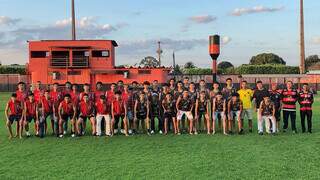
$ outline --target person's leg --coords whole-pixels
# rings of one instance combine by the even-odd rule
[[[262,133],[263,135],[263,123],[265,120],[265,116],[260,116],[258,122],[258,133],[261,134]]]
[[[123,116],[122,119],[123,124],[124,128],[124,132],[125,136],[129,136],[128,133],[128,119]]]
[[[11,120],[9,116],[9,120],[7,120],[6,124],[9,134],[9,139],[12,139],[13,135],[12,130],[12,125],[14,121]]]
[[[193,128],[194,120],[193,116],[191,112],[187,112],[186,115],[186,116],[189,121],[189,134],[193,134]]]
[[[297,131],[296,126],[296,111],[292,111],[290,114],[291,123],[292,129],[292,131],[296,132]]]
[[[65,123],[65,121],[63,118],[59,120],[59,136],[62,137],[63,137],[64,132],[64,128],[63,127]]]
[[[236,114],[236,118],[238,123],[238,132],[241,133],[242,133],[243,129],[242,131],[243,127],[242,123],[243,121],[241,119],[241,115],[239,110]]]
[[[271,116],[272,128],[272,132],[273,134],[276,133],[277,129],[276,128],[276,118]]]
[[[312,110],[308,110],[310,111],[307,111],[307,122],[308,132],[311,133],[312,133]]]
[[[253,114],[252,109],[248,109],[247,111],[248,115],[247,113],[248,121],[249,132],[253,132]],[[242,125],[244,125],[243,123]]]
[[[96,122],[94,117],[90,117],[90,121],[92,129],[92,135],[95,136],[96,134]]]
[[[216,124],[216,121],[219,119],[218,114],[217,112],[213,112],[212,115],[212,134],[215,134],[216,130],[216,126],[215,128]]]
[[[283,110],[283,131],[285,132],[287,130],[288,126],[288,121],[289,115],[288,111]]]
[[[151,128],[151,132],[152,130],[154,133],[155,129],[155,120],[156,116],[152,115],[150,119]]]
[[[105,135],[110,136],[111,134],[111,125],[112,127],[111,116],[109,115],[103,115],[105,124],[104,123],[105,129]]]
[[[300,110],[301,125],[302,133],[305,133],[306,129],[305,124],[305,118],[307,115],[306,111],[302,111]]]
[[[265,128],[267,133],[270,134],[270,124],[271,116],[263,116],[262,118],[265,124]]]
[[[208,134],[212,133],[209,131],[211,131],[210,124],[210,118],[208,114],[205,114],[205,120],[206,124],[205,124],[207,132],[207,134]]]
[[[83,118],[81,117],[79,117],[76,123],[77,134],[80,135],[82,134],[81,130],[81,126],[80,128],[81,124],[83,124]]]
[[[77,120],[72,118],[73,117],[70,117],[71,129],[71,136],[74,137],[77,130],[76,123]],[[85,129],[84,130],[85,132]]]
[[[98,115],[100,114],[96,115],[96,134],[97,136],[101,136],[102,135],[101,128],[101,122],[104,116],[102,115]]]

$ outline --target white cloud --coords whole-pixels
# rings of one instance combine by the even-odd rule
[[[195,23],[202,24],[206,24],[214,21],[218,18],[210,15],[200,15],[198,16],[193,16],[189,17],[189,20]]]
[[[234,9],[232,13],[231,14],[231,15],[236,16],[241,16],[247,14],[259,13],[268,12],[273,12],[280,11],[284,9],[284,6],[278,7],[270,7],[272,8],[268,7],[260,6],[254,6],[256,7],[248,8],[238,8]]]
[[[320,37],[314,37],[313,39],[312,37],[312,42],[315,44],[320,44]]]
[[[20,20],[21,22],[21,19],[8,17],[9,16],[0,16],[0,25],[14,25],[18,23]]]
[[[232,38],[228,36],[223,36],[222,39],[222,44],[226,44],[225,45],[229,43],[230,41],[231,43]]]

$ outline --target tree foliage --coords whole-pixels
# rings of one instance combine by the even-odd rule
[[[26,74],[26,70],[25,66],[21,65],[17,65],[13,66],[9,65],[10,66],[0,66],[0,74],[22,74],[22,75]]]
[[[151,56],[148,56],[146,57],[140,61],[139,65],[145,67],[158,67],[160,65],[158,60],[155,58]]]
[[[277,64],[286,65],[286,62],[279,56],[275,54],[271,53],[263,53],[252,57],[250,61],[250,65],[258,65],[273,64]]]
[[[185,69],[196,68],[195,64],[193,62],[189,61],[187,62],[186,63],[184,66]]]
[[[218,69],[225,69],[230,68],[234,68],[234,65],[231,63],[227,61],[223,61],[218,64]]]
[[[267,65],[242,65],[236,68],[236,73],[239,74],[298,74],[299,72],[299,67],[295,66],[291,66],[279,65],[265,64]]]
[[[317,55],[311,55],[307,57],[305,61],[305,66],[308,71],[308,68],[315,64],[320,62],[319,56]]]

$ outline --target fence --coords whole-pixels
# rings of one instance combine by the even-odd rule
[[[23,81],[21,82],[29,83],[27,75],[11,74],[0,74],[0,92],[12,92],[16,90],[17,83]]]

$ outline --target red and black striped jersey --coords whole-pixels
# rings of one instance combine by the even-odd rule
[[[300,105],[300,110],[303,111],[312,110],[312,105],[314,101],[313,94],[313,93],[309,91],[307,92],[300,92],[299,95],[298,101]]]
[[[293,89],[289,90],[288,89],[284,89],[281,95],[282,102],[283,106],[282,106],[284,111],[295,111],[296,109],[296,103],[298,99],[298,94],[297,90]]]

